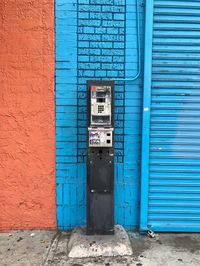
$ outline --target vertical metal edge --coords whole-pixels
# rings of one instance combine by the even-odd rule
[[[148,197],[149,175],[149,157],[150,125],[150,118],[151,96],[151,91],[152,69],[152,56],[153,22],[153,0],[148,0],[150,1],[146,1],[145,24],[145,31],[144,66],[144,74],[143,109],[142,133],[142,156],[141,161],[142,159],[141,168],[141,189],[140,218],[140,231],[144,231],[148,230]]]

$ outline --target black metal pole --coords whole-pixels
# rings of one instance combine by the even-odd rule
[[[87,234],[114,234],[114,205],[113,201],[114,191],[114,103],[114,81],[87,81],[88,105],[88,147],[87,170]]]

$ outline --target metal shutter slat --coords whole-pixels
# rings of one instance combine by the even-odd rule
[[[144,228],[145,220],[147,229],[159,231],[200,231],[200,74],[200,1],[162,0],[153,0],[153,7],[152,32],[152,46],[149,51],[151,58],[150,77],[151,75],[150,100],[149,134],[146,138],[149,142],[148,151],[148,155],[143,154],[142,171],[142,185],[148,183],[146,194],[148,198],[142,199],[141,222],[141,227]],[[145,134],[143,132],[143,150],[145,150]],[[148,175],[148,181],[144,180]],[[145,124],[143,124],[143,131],[145,128]],[[149,110],[144,108],[144,112]],[[144,86],[148,87],[148,83]]]

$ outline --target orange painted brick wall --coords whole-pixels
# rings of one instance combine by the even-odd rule
[[[55,199],[55,145],[54,90],[54,0],[1,0],[0,3],[0,230],[11,229],[46,228],[56,228]]]

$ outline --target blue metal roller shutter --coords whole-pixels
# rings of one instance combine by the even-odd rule
[[[141,220],[140,224],[141,230],[146,230],[151,229],[157,231],[174,231],[181,232],[200,231],[200,0],[195,0],[182,1],[180,0],[155,0],[153,1],[147,1],[146,26],[146,38],[144,92],[143,131],[142,179],[141,204]]]

